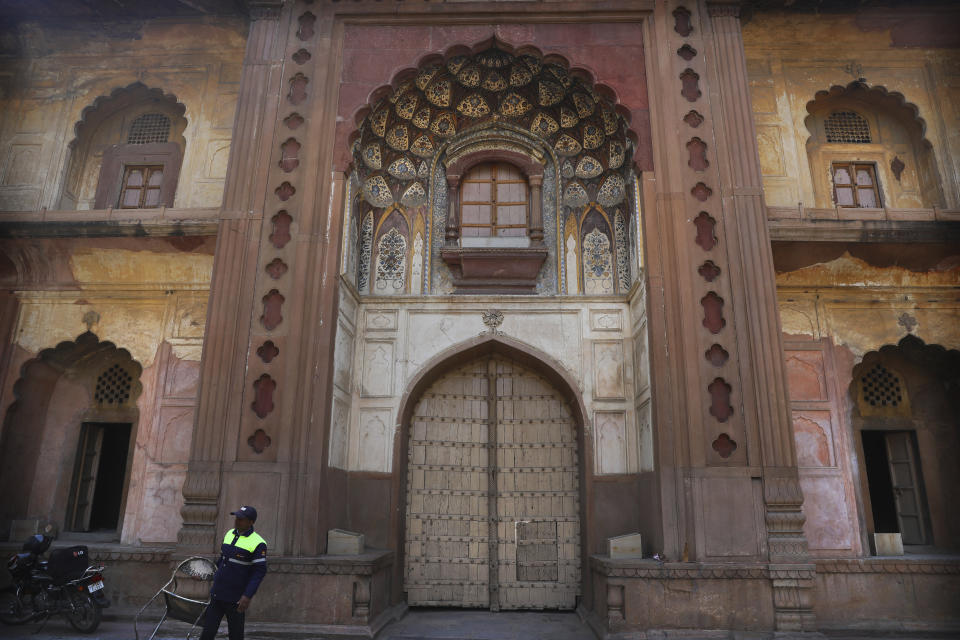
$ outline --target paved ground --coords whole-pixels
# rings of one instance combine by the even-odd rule
[[[413,610],[399,621],[387,626],[376,640],[596,640],[594,636],[574,613],[548,612],[509,612],[493,613],[482,611],[441,610]],[[94,634],[78,634],[62,619],[51,620],[37,634],[38,624],[16,627],[0,627],[0,638],[26,640],[134,640],[134,632],[131,620],[108,617]],[[309,627],[294,625],[265,625],[249,624],[245,640],[324,640],[329,637],[311,632]],[[865,632],[860,634],[827,634],[830,640],[959,640],[959,634],[912,634],[908,633],[878,634]],[[691,633],[682,634],[682,640],[758,640],[769,638],[767,634],[725,633],[709,632],[701,636]],[[174,622],[166,622],[155,640],[184,640],[189,626]],[[678,635],[651,633],[647,640],[670,640]],[[140,639],[147,640],[155,625],[140,627]],[[226,629],[224,625],[218,638],[226,639]]]
[[[401,620],[388,626],[378,635],[377,640],[595,640],[595,637],[574,613],[505,612],[496,614],[484,611],[417,611],[409,613]],[[63,618],[48,621],[38,635],[33,633],[40,625],[34,624],[17,627],[0,627],[0,638],[10,638],[44,640],[130,640],[134,638],[133,624],[127,620],[105,620],[93,635],[76,633]],[[321,640],[327,637],[311,633],[308,627],[291,625],[286,628],[276,625],[259,625],[252,623],[247,627],[246,640],[274,640],[282,638],[295,638],[299,640]],[[156,640],[184,640],[190,626],[174,622],[165,622]],[[138,626],[141,639],[148,638],[155,624]],[[227,638],[225,623],[221,629],[223,638]]]

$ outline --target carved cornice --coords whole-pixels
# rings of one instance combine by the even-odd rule
[[[678,579],[767,579],[771,576],[766,564],[731,564],[659,563],[653,560],[640,560],[627,562],[611,560],[605,557],[595,556],[590,559],[592,571],[610,578],[633,578],[671,580]]]
[[[280,15],[283,4],[283,0],[248,0],[249,12],[251,20],[278,20]]]
[[[816,561],[816,572],[822,574],[903,574],[926,575],[960,575],[960,558],[939,559],[873,558],[855,558],[853,559],[825,559]]]
[[[274,557],[269,560],[269,569],[270,573],[329,575],[344,575],[371,576],[392,565],[394,560],[394,554],[391,550],[369,553],[359,556],[326,556],[306,558],[288,557],[278,558]]]
[[[741,4],[740,0],[715,0],[707,2],[708,13],[711,18],[722,17],[727,17],[740,18]]]
[[[119,550],[115,549],[98,549],[93,547],[89,549],[91,559],[95,561],[106,562],[125,562],[150,563],[167,563],[171,561],[173,552],[172,550],[139,550],[135,548]]]

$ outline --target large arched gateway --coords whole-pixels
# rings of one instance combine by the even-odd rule
[[[12,551],[30,533],[58,531],[61,545],[85,544],[108,565],[108,596],[122,611],[138,610],[184,556],[216,553],[239,505],[257,506],[271,566],[249,612],[250,621],[288,623],[313,636],[372,638],[409,608],[443,607],[461,635],[492,637],[496,629],[469,630],[469,619],[509,621],[520,614],[482,609],[575,609],[601,638],[861,631],[960,630],[960,511],[948,509],[960,452],[960,355],[960,63],[960,3],[733,0],[470,1],[302,0],[62,1],[0,4],[0,468],[0,542]]]
[[[493,609],[574,608],[580,588],[580,470],[577,421],[563,392],[531,368],[493,352],[474,359],[439,376],[419,397],[407,426],[404,588],[409,605],[481,607]]]

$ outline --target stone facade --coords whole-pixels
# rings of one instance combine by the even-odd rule
[[[64,30],[41,11],[12,15],[0,78],[0,404],[3,410],[0,534],[15,538],[48,526],[117,566],[116,602],[132,608],[150,597],[134,565],[161,579],[174,557],[212,552],[240,503],[259,507],[258,529],[271,544],[271,569],[251,616],[317,625],[328,632],[373,633],[405,608],[410,544],[439,563],[428,601],[456,603],[460,587],[490,589],[482,601],[497,609],[497,581],[517,566],[510,606],[546,607],[518,576],[550,575],[549,557],[576,558],[571,602],[601,637],[664,629],[802,632],[849,627],[955,629],[960,521],[948,506],[955,470],[960,327],[960,153],[956,37],[940,32],[958,14],[939,5],[824,14],[747,2],[396,3],[265,0],[228,8],[210,1],[205,12],[173,2]],[[572,436],[524,439],[550,420],[507,410],[562,396]],[[365,554],[326,556],[328,529],[363,533]],[[457,394],[438,384],[485,357],[492,368]],[[639,532],[644,557],[609,558],[607,539]],[[906,556],[873,558],[872,534],[900,532]],[[514,391],[493,361],[520,369],[550,393]],[[423,532],[407,522],[413,502],[450,525]],[[505,499],[532,510],[488,526]],[[418,452],[432,447],[440,464],[414,460],[409,443],[416,428]],[[469,579],[451,578],[442,567],[470,564]],[[538,487],[527,471],[572,485]],[[539,533],[521,550],[521,527]],[[542,516],[563,511],[563,527]]]

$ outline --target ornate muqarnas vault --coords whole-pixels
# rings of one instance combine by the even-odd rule
[[[588,73],[568,68],[559,56],[545,56],[534,50],[510,51],[508,46],[493,39],[469,52],[447,54],[395,79],[394,86],[365,112],[352,144],[354,163],[349,252],[355,252],[356,285],[361,294],[480,293],[485,292],[595,294],[625,293],[632,281],[630,220],[638,207],[629,187],[635,176],[631,160],[636,143],[612,92],[592,83]]]

